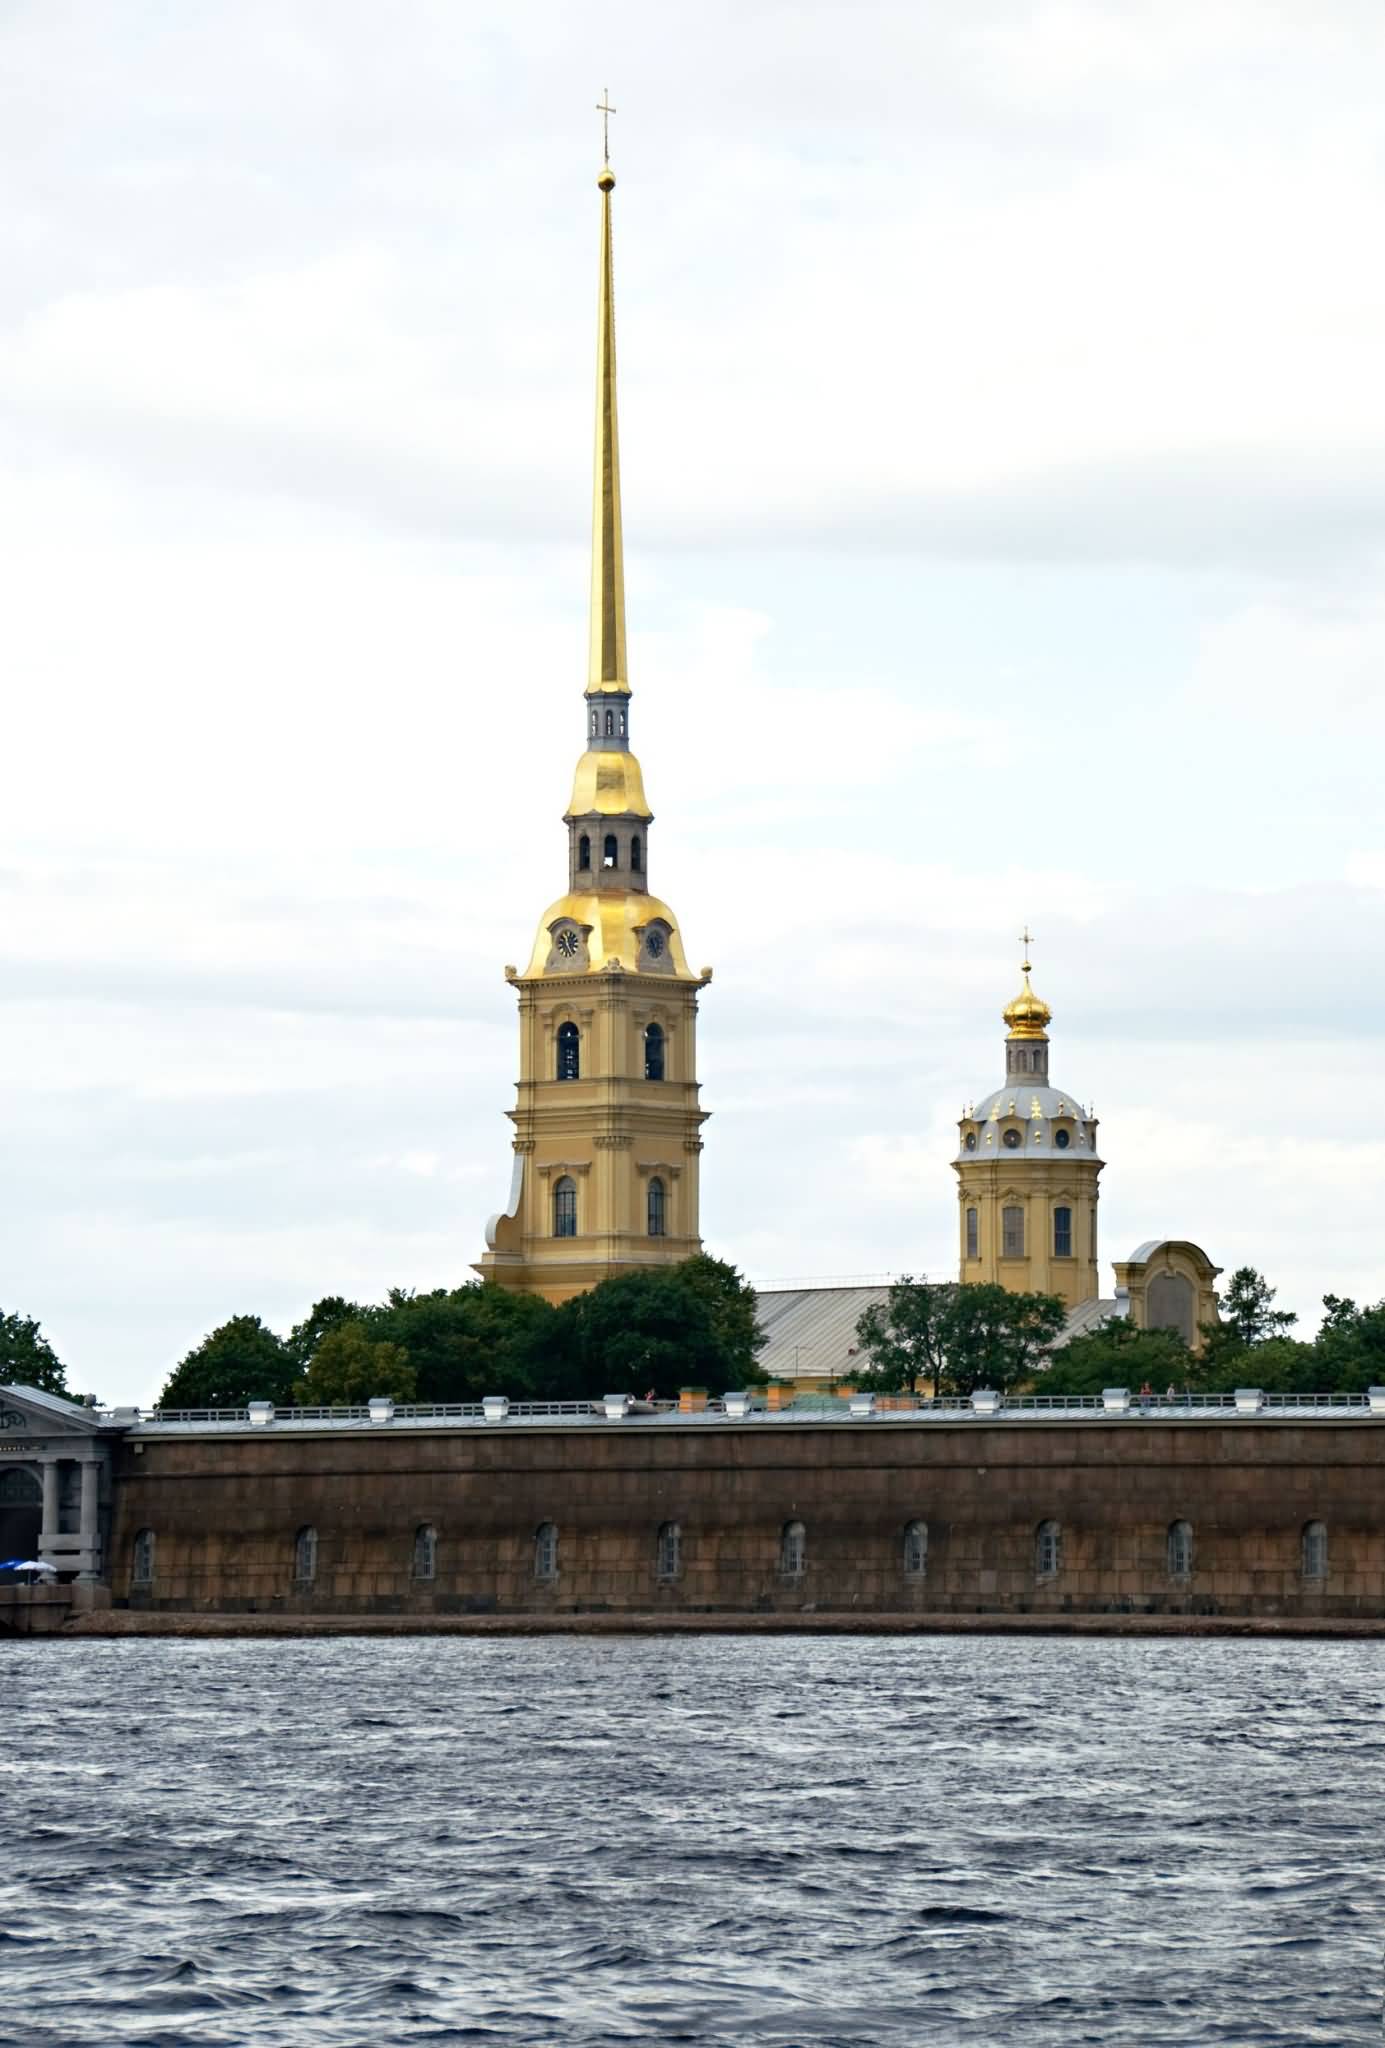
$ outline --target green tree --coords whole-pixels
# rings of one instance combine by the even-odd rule
[[[1220,1301],[1221,1326],[1241,1344],[1248,1347],[1286,1333],[1298,1319],[1295,1312],[1272,1309],[1277,1292],[1254,1267],[1244,1266],[1234,1272]]]
[[[672,1268],[706,1303],[722,1355],[724,1390],[764,1383],[767,1377],[755,1358],[768,1340],[758,1321],[755,1292],[734,1265],[701,1252]]]
[[[983,1387],[1005,1392],[1032,1375],[1045,1363],[1066,1318],[1066,1307],[1059,1297],[1040,1293],[1015,1293],[989,1283],[958,1286],[948,1311],[944,1344],[946,1361],[943,1384],[950,1393],[966,1394]]]
[[[324,1338],[330,1333],[352,1323],[359,1323],[370,1313],[367,1309],[340,1296],[327,1296],[316,1302],[305,1319],[292,1327],[286,1343],[288,1353],[300,1368],[307,1369]]]
[[[214,1330],[184,1357],[162,1390],[158,1401],[161,1408],[240,1408],[252,1400],[266,1399],[285,1406],[291,1401],[300,1373],[284,1342],[255,1315],[235,1316]]]
[[[1054,1351],[1049,1365],[1034,1378],[1032,1390],[1036,1393],[1074,1395],[1099,1394],[1110,1386],[1136,1391],[1146,1382],[1161,1393],[1172,1383],[1181,1389],[1192,1382],[1196,1363],[1176,1331],[1168,1329],[1143,1330],[1124,1318],[1114,1318]]]
[[[416,1399],[417,1373],[402,1345],[375,1339],[362,1321],[353,1321],[329,1329],[317,1345],[304,1378],[297,1385],[295,1397],[300,1404],[311,1406],[358,1405],[374,1397],[386,1396],[403,1403]]]
[[[1373,1385],[1385,1385],[1385,1300],[1361,1310],[1353,1299],[1326,1295],[1323,1299],[1325,1314],[1315,1348],[1320,1376],[1318,1388],[1323,1391],[1361,1392]]]
[[[905,1274],[891,1286],[886,1302],[874,1304],[859,1317],[856,1328],[858,1343],[868,1361],[868,1369],[858,1377],[858,1384],[867,1391],[920,1393],[924,1383],[939,1388],[945,1373],[950,1312],[958,1289],[957,1283],[929,1283]]]
[[[23,1385],[69,1399],[73,1398],[67,1385],[65,1369],[36,1320],[16,1313],[0,1312],[0,1383]]]
[[[715,1393],[743,1382],[742,1360],[727,1351],[705,1293],[676,1266],[617,1274],[564,1304],[559,1313],[564,1350],[577,1382],[572,1391],[577,1398],[595,1398],[608,1391],[653,1392],[657,1398],[673,1398],[683,1385],[700,1385]]]
[[[1042,1367],[1067,1314],[1063,1303],[1056,1296],[1012,1292],[991,1284],[928,1283],[905,1276],[891,1288],[886,1304],[867,1310],[858,1323],[858,1334],[871,1365],[858,1383],[870,1390],[918,1389],[923,1381],[931,1381],[937,1394],[966,1394],[982,1387],[1005,1391]]]
[[[475,1402],[487,1394],[504,1393],[516,1399],[565,1397],[552,1389],[561,1365],[554,1342],[557,1318],[553,1307],[541,1298],[479,1281],[452,1290],[440,1289],[421,1294],[392,1288],[385,1303],[366,1312],[361,1319],[372,1339],[401,1347],[416,1375],[417,1400],[427,1403]]]

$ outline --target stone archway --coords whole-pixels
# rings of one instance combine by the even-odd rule
[[[7,1465],[0,1471],[0,1559],[33,1558],[38,1554],[42,1521],[42,1484],[38,1465],[25,1464]]]

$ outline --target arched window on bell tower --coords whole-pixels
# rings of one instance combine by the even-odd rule
[[[559,1026],[556,1036],[556,1078],[561,1081],[576,1080],[580,1078],[580,1036],[577,1025],[569,1021]]]
[[[614,715],[612,711],[608,709],[605,714],[605,736],[609,737],[613,737],[615,732]]]
[[[652,1237],[661,1237],[666,1234],[666,1193],[663,1180],[656,1176],[649,1181],[647,1200],[647,1234]]]
[[[643,857],[642,840],[640,834],[634,834],[631,841],[631,867],[633,871],[638,872],[642,871]]]
[[[604,838],[603,849],[603,867],[614,868],[618,863],[618,841],[615,834],[608,833]]]
[[[644,1032],[644,1076],[646,1080],[661,1082],[665,1079],[665,1034],[659,1023],[649,1023]]]
[[[576,1200],[576,1183],[570,1176],[564,1175],[555,1185],[553,1192],[553,1235],[560,1238],[577,1236]]]
[[[578,848],[578,865],[579,871],[589,870],[591,866],[591,844],[590,837],[586,834],[582,834],[579,839]]]

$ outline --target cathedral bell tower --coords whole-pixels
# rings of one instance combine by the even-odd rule
[[[1077,1097],[1050,1085],[1048,1028],[1052,1012],[1030,986],[1029,933],[1025,930],[1022,989],[1002,1012],[1007,1027],[1005,1084],[969,1108],[960,1120],[960,1145],[953,1165],[959,1179],[960,1278],[963,1283],[996,1283],[1014,1292],[1045,1292],[1060,1296],[1069,1309],[1100,1296],[1097,1238],[1098,1183],[1103,1164],[1097,1152],[1097,1121]]]
[[[510,1201],[487,1225],[487,1249],[474,1270],[499,1283],[561,1301],[616,1273],[676,1262],[699,1252],[698,1175],[702,1122],[695,1056],[697,997],[712,971],[690,972],[675,914],[649,890],[652,816],[631,739],[626,653],[611,234],[611,193],[616,183],[608,161],[596,182],[602,194],[590,654],[585,741],[564,820],[568,830],[568,888],[542,915],[527,967],[505,969],[519,996],[520,1060]]]

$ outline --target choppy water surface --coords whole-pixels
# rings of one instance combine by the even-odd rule
[[[0,1647],[8,1704],[0,1763],[6,1847],[0,1916],[0,2040],[7,2044],[239,2044],[638,2043],[897,2048],[918,2044],[1379,2043],[1385,1847],[1385,1644],[821,1638],[27,1642]]]

